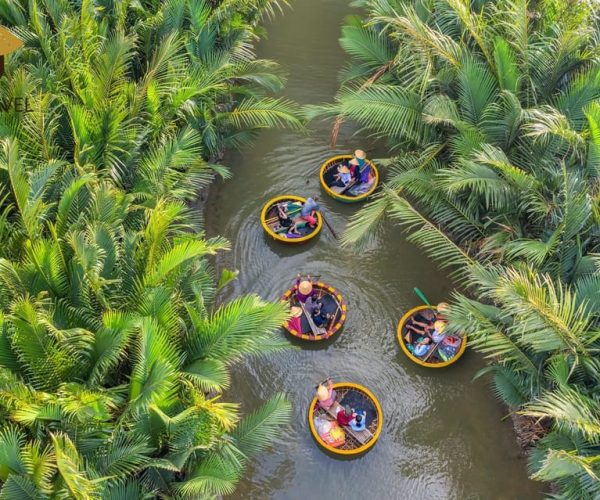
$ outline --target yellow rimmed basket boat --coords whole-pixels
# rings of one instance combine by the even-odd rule
[[[288,213],[292,219],[299,216],[302,206],[306,201],[306,199],[298,196],[290,195],[283,195],[269,200],[264,206],[261,212],[261,224],[266,233],[273,238],[278,241],[291,244],[298,244],[303,243],[317,236],[322,229],[323,221],[321,214],[317,212],[317,224],[313,229],[307,224],[298,227],[299,235],[291,235],[287,233],[287,228],[280,226],[278,214],[278,205],[282,203],[286,203],[288,208]]]
[[[346,303],[341,294],[338,290],[320,281],[312,283],[317,298],[323,303],[322,310],[323,313],[332,315],[325,329],[317,327],[299,302],[295,297],[296,286],[294,285],[287,290],[280,300],[287,302],[290,306],[296,306],[304,309],[300,317],[292,318],[283,325],[286,331],[293,336],[306,341],[322,341],[330,338],[338,332],[346,321],[347,307]]]
[[[312,436],[323,449],[334,454],[349,457],[361,455],[374,446],[381,433],[383,425],[383,414],[381,406],[377,398],[367,388],[355,383],[342,382],[331,385],[336,394],[334,404],[328,409],[323,408],[319,405],[316,395],[311,402],[308,411],[308,422]],[[346,404],[356,410],[363,410],[366,414],[366,428],[361,431],[354,431],[348,426],[340,427],[336,420],[336,415]],[[336,437],[332,437],[333,431],[329,431],[328,441],[320,435],[317,429],[318,424],[322,426],[324,422],[330,422],[336,433]]]
[[[337,172],[337,167],[345,160],[350,160],[354,157],[351,155],[338,155],[327,160],[323,163],[320,169],[320,181],[323,188],[329,196],[339,201],[347,203],[353,203],[362,201],[368,198],[376,189],[379,183],[379,172],[375,164],[370,160],[366,160],[372,169],[373,177],[370,185],[365,189],[365,185],[361,183],[355,184],[351,184],[344,188],[332,185],[334,182],[334,176]]]
[[[467,337],[464,335],[460,335],[461,343],[456,352],[450,359],[444,359],[439,351],[439,344],[434,344],[433,349],[430,349],[426,355],[421,358],[412,353],[409,349],[405,337],[408,332],[406,327],[406,323],[417,314],[426,310],[432,310],[435,314],[438,309],[434,306],[421,305],[413,308],[406,312],[399,322],[397,329],[397,338],[401,348],[409,359],[422,366],[429,368],[444,368],[457,362],[460,357],[464,354],[467,344]]]

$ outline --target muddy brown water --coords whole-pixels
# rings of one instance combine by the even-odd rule
[[[358,148],[372,149],[369,140],[345,125],[335,151],[329,149],[329,124],[315,124],[310,134],[285,131],[263,132],[253,147],[227,158],[235,177],[212,188],[205,208],[208,235],[221,234],[231,239],[233,250],[219,259],[219,265],[241,270],[238,280],[227,289],[226,296],[255,292],[268,299],[277,299],[287,288],[297,272],[311,272],[341,290],[349,305],[348,321],[341,333],[325,346],[305,346],[265,358],[250,360],[235,368],[233,386],[227,396],[248,412],[277,391],[285,392],[293,404],[293,421],[285,436],[273,443],[273,449],[252,460],[247,475],[231,498],[344,499],[540,499],[541,486],[527,479],[526,462],[520,455],[505,408],[495,400],[485,382],[471,380],[484,361],[469,349],[457,364],[437,371],[417,366],[403,354],[396,342],[395,325],[405,310],[421,303],[411,290],[418,285],[433,303],[446,299],[453,289],[450,280],[418,249],[405,241],[397,228],[389,225],[371,249],[359,255],[351,249],[341,249],[325,227],[317,240],[301,246],[286,246],[267,239],[259,223],[259,213],[266,200],[280,194],[319,195],[329,222],[342,234],[346,219],[358,209],[358,205],[345,205],[328,198],[319,187],[317,168],[329,156]],[[266,25],[269,37],[259,45],[259,56],[279,61],[290,75],[285,95],[303,104],[330,102],[338,87],[337,74],[348,61],[338,43],[344,16],[358,13],[344,0],[295,0],[285,13]],[[337,381],[352,381],[368,386],[381,402],[384,413],[384,429],[377,444],[364,457],[350,461],[332,458],[319,449],[310,435],[305,414],[316,382],[330,375]],[[385,157],[384,149],[370,155]]]

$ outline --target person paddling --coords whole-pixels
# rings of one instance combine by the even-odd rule
[[[305,304],[308,298],[313,296],[314,292],[312,281],[310,275],[303,279],[298,273],[295,285],[296,289],[295,294],[297,300],[302,303]]]
[[[366,162],[366,154],[363,150],[359,149],[356,149],[354,153],[354,157],[357,161],[360,167],[362,168],[365,166]]]
[[[333,388],[333,385],[331,379],[328,379],[326,383],[328,385],[319,384],[317,387],[317,398],[319,406],[326,410],[330,408],[334,404],[336,396],[336,392]]]
[[[357,149],[354,153],[354,159],[358,165],[359,177],[358,182],[365,184],[369,183],[372,177],[372,170],[370,165],[366,159],[366,154],[363,150]]]
[[[316,214],[316,212],[320,210],[320,207],[317,202],[317,198],[309,197],[303,205],[301,210],[300,217],[306,221],[312,227],[316,227],[318,220]]]

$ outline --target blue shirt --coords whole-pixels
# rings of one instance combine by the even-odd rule
[[[441,332],[437,331],[439,330],[434,330],[432,334],[432,338],[434,342],[438,343],[442,341],[445,337],[445,333]]]
[[[430,345],[426,344],[417,344],[414,348],[414,352],[416,356],[421,356],[425,355],[428,351],[430,347]]]
[[[309,197],[304,204],[301,210],[301,216],[303,217],[307,216],[311,214],[313,210],[319,210],[319,206],[316,202],[312,197]]]
[[[352,180],[352,176],[349,172],[347,173],[340,173],[339,176],[340,180],[345,184],[347,184]]]
[[[349,424],[352,429],[356,431],[362,431],[366,429],[366,411],[362,410],[364,411],[356,411],[357,415],[361,415],[362,419],[360,424],[357,424],[355,418],[351,420],[350,424]]]

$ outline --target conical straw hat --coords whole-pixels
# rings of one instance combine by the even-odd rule
[[[301,281],[298,287],[299,292],[304,295],[306,295],[310,294],[312,290],[312,286],[311,282],[307,280],[302,280],[304,281]]]
[[[296,318],[301,316],[302,314],[302,310],[301,308],[297,306],[293,306],[290,310],[292,317]]]
[[[443,333],[444,332],[446,327],[446,323],[443,321],[439,320],[434,323],[434,327],[439,333]]]
[[[345,166],[342,166],[337,170],[341,173],[348,173],[350,172],[349,168]]]
[[[442,302],[437,305],[437,311],[440,313],[445,313],[449,312],[449,304],[444,302]]]
[[[319,401],[324,401],[328,399],[329,397],[329,393],[328,389],[324,386],[323,385],[319,385],[317,389],[317,397]]]
[[[358,149],[354,152],[354,156],[359,159],[366,159],[366,153],[362,150]]]

